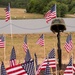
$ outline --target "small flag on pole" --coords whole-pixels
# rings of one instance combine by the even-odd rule
[[[39,75],[39,74],[41,70],[45,70],[47,65],[47,62],[49,62],[49,67],[52,68],[56,68],[56,63],[55,54],[55,50],[53,48],[48,55],[48,59],[46,58],[43,62],[38,68],[36,72],[37,75]]]
[[[52,75],[50,71],[49,62],[47,60],[46,70],[45,68],[44,75]]]
[[[45,15],[46,23],[48,23],[51,19],[56,18],[56,5],[53,5],[51,9],[51,10],[48,11]]]
[[[16,65],[16,55],[14,47],[13,47],[11,52],[10,61],[10,67],[12,67]]]
[[[68,53],[72,50],[73,46],[71,34],[67,36],[66,42],[64,47]]]
[[[73,62],[72,64],[73,60],[72,62],[72,57],[71,57],[69,62],[64,72],[64,75],[73,75]]]
[[[1,68],[1,75],[7,75],[5,67],[3,62],[2,61]]]
[[[34,60],[30,60],[30,61],[23,63],[22,64],[23,69],[27,72],[28,75],[35,75],[34,68]]]
[[[31,56],[28,48],[26,54],[25,58],[25,62],[27,62],[31,60]]]
[[[0,36],[0,48],[4,48],[4,36],[2,36],[4,35]]]
[[[27,42],[27,35],[26,35],[24,40],[23,47],[25,52],[27,52],[28,47]]]
[[[10,18],[10,5],[9,3],[5,10],[6,14],[6,18],[5,21],[7,22]]]
[[[42,34],[36,43],[37,44],[41,45],[39,46],[44,46],[44,35]]]
[[[48,55],[48,60],[50,63],[50,67],[55,68],[56,68],[56,62],[55,53],[55,49],[53,48]]]

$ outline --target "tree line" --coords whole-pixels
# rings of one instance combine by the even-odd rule
[[[49,10],[51,9],[52,5],[56,4],[57,8],[57,16],[60,17],[64,17],[66,13],[67,15],[69,13],[70,14],[74,14],[75,12],[75,0],[0,0],[0,7],[4,7],[8,5],[7,4],[10,2],[12,8],[22,8],[27,9],[25,10],[29,13],[37,13],[44,14]]]

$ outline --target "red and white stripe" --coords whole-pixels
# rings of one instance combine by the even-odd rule
[[[40,38],[36,43],[36,44],[40,44],[38,45],[44,46],[44,39]]]
[[[10,67],[12,67],[16,65],[16,59],[12,60],[10,60]]]
[[[51,12],[51,10],[49,10],[46,14],[45,16],[47,24],[50,20],[52,20],[50,19],[56,18],[56,11]]]
[[[27,52],[28,46],[24,41],[23,48],[25,52]]]
[[[10,67],[6,68],[6,71],[8,75],[27,75],[27,74],[24,69],[23,69],[21,64],[17,65],[13,67]]]
[[[4,40],[3,42],[1,38],[0,40],[0,48],[4,48]]]
[[[66,42],[64,47],[68,53],[72,50],[73,46],[72,40],[68,43]]]
[[[48,60],[49,62],[49,67],[52,68],[56,68],[56,62],[55,58],[51,58],[53,59],[45,59],[43,63],[39,66],[37,72],[36,70],[36,75],[40,75],[39,74],[41,70],[45,70],[47,65]]]
[[[10,18],[10,7],[9,6],[5,9],[6,15],[5,21],[7,22]]]
[[[64,75],[73,75],[73,67],[71,66],[67,66],[66,70],[64,71]]]

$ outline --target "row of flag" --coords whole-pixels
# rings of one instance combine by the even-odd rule
[[[1,68],[1,75],[40,75],[40,73],[43,69],[44,73],[44,75],[52,75],[51,68],[53,69],[57,67],[57,65],[55,55],[55,50],[53,49],[49,52],[48,57],[45,58],[42,64],[38,65],[40,66],[36,65],[38,66],[36,70],[36,73],[35,71],[34,60],[33,59],[27,60],[25,60],[25,62],[20,64],[13,64],[14,63],[12,62],[11,62],[13,65],[12,66],[10,65],[9,67],[5,68],[4,64],[2,61]],[[73,64],[73,59],[71,55],[70,60],[64,72],[64,75],[73,75],[75,72],[75,64]],[[15,49],[13,46],[11,53],[12,58],[13,56],[12,60],[10,56],[10,60],[11,59],[10,61],[14,60],[13,61],[17,59],[15,58],[16,54],[15,51],[14,53]],[[29,53],[30,54],[29,52],[28,54],[29,50],[28,49],[28,51],[26,54],[30,56]],[[26,57],[28,58],[27,55]],[[32,57],[28,57],[30,58]]]
[[[56,61],[55,55],[55,51],[53,48],[44,60],[43,63],[39,65],[39,66],[38,68],[37,57],[35,53],[35,63],[34,63],[34,59],[31,58],[31,57],[27,43],[27,37],[26,35],[24,41],[23,46],[25,53],[26,51],[26,56],[23,63],[19,64],[16,63],[16,57],[15,48],[13,47],[11,52],[10,61],[10,66],[6,68],[5,67],[3,62],[2,61],[1,68],[1,75],[36,75],[34,74],[39,75],[40,75],[41,70],[44,70],[44,75],[52,75],[50,70],[52,67],[52,69],[57,67],[56,64],[57,64]],[[75,72],[75,65],[73,63],[72,58],[71,56],[69,63],[66,68],[64,72],[64,75],[73,75]],[[56,18],[56,5],[53,5],[51,9],[52,10],[50,10],[45,14],[46,22],[48,23],[51,19]],[[72,42],[72,38],[71,35],[68,35],[68,36],[66,40],[65,46],[64,47],[68,53],[72,50],[73,46]],[[11,16],[10,15],[10,3],[5,10],[6,12],[6,23],[9,19],[10,21]],[[40,44],[38,45],[44,46],[45,44],[44,40],[44,36],[43,33],[37,41],[36,44]],[[3,36],[1,36],[0,39],[0,48],[4,48],[5,46],[4,41],[5,41]],[[36,64],[36,71],[35,68],[34,64]]]
[[[8,73],[8,75],[14,75],[12,74],[16,75],[14,74],[21,75],[28,75],[26,74],[31,75],[35,75],[34,70],[35,69],[34,66],[34,61],[31,57],[28,47],[27,42],[27,36],[26,34],[24,41],[23,47],[25,52],[26,52],[26,56],[24,60],[25,60],[24,63],[18,64],[16,62],[16,57],[15,48],[13,47],[11,52],[10,61],[10,66],[4,70],[5,71],[6,69],[6,72],[3,72],[4,67],[3,69],[3,67],[1,69],[2,71],[0,72],[4,73]],[[56,68],[56,63],[57,65],[55,55],[55,51],[56,50],[52,49],[45,59],[42,64],[38,65],[40,66],[38,68],[37,57],[35,53],[36,61],[35,60],[36,65],[36,75],[39,75],[41,70],[47,70],[45,69],[49,66],[51,68]],[[65,49],[69,52],[71,51],[73,47],[72,43],[72,39],[71,34],[69,36],[68,34],[65,45]],[[68,65],[69,67],[68,66],[64,72],[64,75],[67,75],[67,73],[70,73],[68,71],[71,69],[69,68],[73,69],[71,72],[73,71],[74,74],[75,69],[74,68],[75,64],[74,67],[71,62],[73,61],[71,59],[70,62]],[[36,44],[38,44],[42,46],[46,45],[44,43],[44,35],[42,34],[37,41]],[[4,41],[5,41],[3,36],[0,36],[0,48],[4,48]],[[72,74],[68,74],[68,75],[72,75]],[[2,64],[3,65],[3,61]],[[66,48],[67,47],[69,48]],[[25,74],[22,74],[23,73]]]
[[[67,37],[66,42],[64,46],[64,47],[68,53],[72,50],[73,46],[72,37],[70,33]],[[45,42],[44,41],[44,35],[42,34],[37,41],[36,44],[38,44],[42,46],[44,46]],[[25,52],[27,52],[28,47],[27,42],[27,35],[26,35],[24,40],[23,47]],[[5,41],[3,40],[5,40],[3,35],[1,36],[0,37],[0,48],[4,48],[5,44],[4,45]]]
[[[66,41],[64,47],[68,53],[72,50],[73,46],[72,38],[71,34],[69,34],[66,39]],[[40,44],[38,45],[43,46],[45,45],[44,38],[44,34],[42,34],[37,41],[36,44]],[[26,35],[24,40],[23,47],[26,53],[27,48],[28,50],[27,39],[27,35]]]

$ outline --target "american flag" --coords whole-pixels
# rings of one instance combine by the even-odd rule
[[[28,75],[35,75],[34,68],[34,60],[31,60],[22,64],[23,69],[27,72]]]
[[[55,53],[55,49],[53,48],[48,55],[48,60],[50,63],[50,67],[55,68],[56,68],[56,62]]]
[[[56,61],[55,56],[55,52],[54,48],[53,48],[48,55],[48,59],[45,59],[43,63],[41,68],[42,70],[46,68],[47,62],[48,61],[49,62],[49,66],[52,68],[56,68]]]
[[[4,48],[4,36],[2,36],[4,35],[0,36],[0,48]]]
[[[48,59],[46,58],[43,62],[38,68],[36,74],[39,75],[39,74],[41,70],[45,70],[45,69],[47,65],[47,60],[49,63],[49,67],[54,68],[56,68],[56,63],[55,54],[55,50],[53,48],[48,55]]]
[[[31,56],[28,48],[26,54],[25,58],[25,62],[27,62],[31,60]]]
[[[71,57],[69,62],[64,72],[64,75],[73,75],[73,68],[72,61],[72,57]]]
[[[1,68],[1,75],[7,75],[5,67],[3,62],[2,61]]]
[[[16,55],[14,47],[13,47],[11,52],[10,61],[10,67],[12,67],[16,65]]]
[[[50,10],[45,14],[46,22],[47,24],[51,19],[56,18],[56,5],[53,5],[51,9],[52,10]]]
[[[49,62],[50,61],[47,61],[46,70],[45,68],[44,75],[52,75],[50,71]]]
[[[27,35],[26,35],[24,40],[23,47],[25,52],[27,52],[28,47],[27,42]]]
[[[36,43],[37,44],[41,45],[39,46],[44,46],[44,35],[42,34]]]
[[[19,65],[14,65],[16,66],[6,68],[6,71],[8,75],[28,75],[24,69],[23,69],[21,64],[17,64]]]
[[[64,47],[68,53],[69,52],[72,50],[73,46],[71,34],[67,36],[66,42]]]
[[[10,18],[10,5],[9,3],[5,10],[6,14],[6,18],[5,21],[7,22]]]

